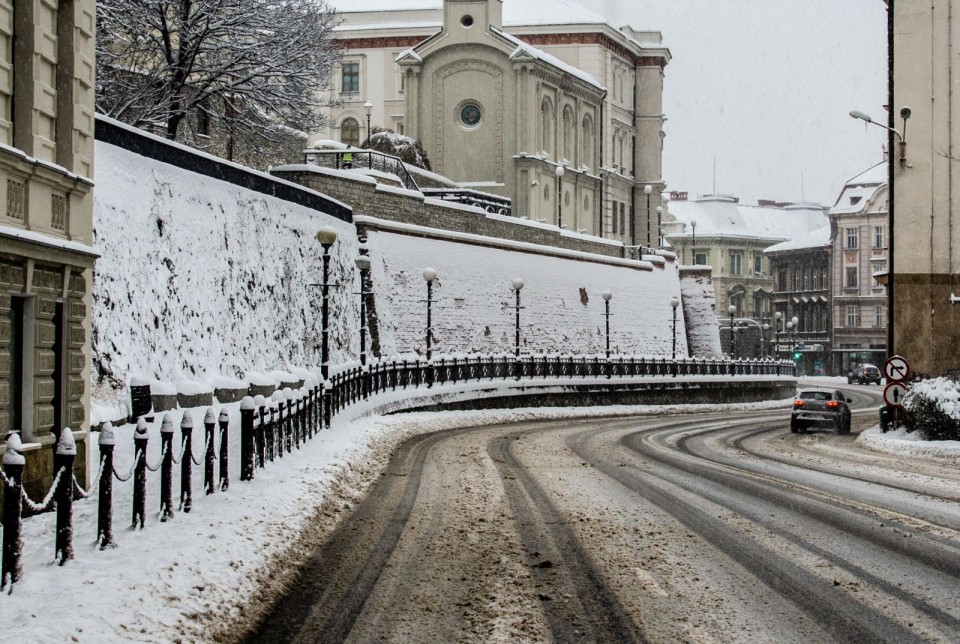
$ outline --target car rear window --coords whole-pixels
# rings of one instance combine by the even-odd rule
[[[814,391],[809,391],[807,392],[801,392],[799,396],[801,399],[810,400],[824,401],[828,401],[832,399],[832,394],[828,392]]]

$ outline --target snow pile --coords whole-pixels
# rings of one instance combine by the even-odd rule
[[[113,145],[97,142],[96,197],[94,210],[95,244],[103,256],[97,263],[93,286],[93,342],[95,398],[109,403],[111,389],[122,388],[133,374],[170,382],[195,380],[210,386],[217,377],[240,378],[249,370],[267,371],[293,364],[319,364],[319,329],[321,249],[314,236],[317,229],[326,225],[338,231],[339,240],[332,248],[331,273],[335,282],[347,281],[345,287],[331,289],[332,359],[340,362],[354,353],[358,328],[358,304],[353,284],[357,243],[354,226],[316,211],[131,153]]]
[[[861,445],[874,451],[900,457],[919,458],[946,462],[960,466],[960,441],[926,441],[917,431],[909,432],[904,428],[882,433],[879,425],[862,432],[858,437],[857,442]]]
[[[715,295],[710,269],[700,270],[684,268],[680,275],[682,298],[682,306],[690,352],[696,356],[711,357],[723,355],[719,334],[719,328],[717,319]]]
[[[602,292],[612,290],[610,331],[612,353],[669,356],[672,349],[672,298],[680,293],[678,270],[674,262],[652,270],[640,270],[626,261],[621,265],[555,257],[537,253],[537,246],[515,244],[513,250],[381,231],[370,231],[368,244],[372,261],[372,281],[376,296],[381,354],[425,353],[426,283],[422,275],[424,268],[435,268],[438,276],[433,288],[432,323],[433,348],[438,354],[464,352],[513,353],[515,338],[515,295],[510,282],[519,276],[525,284],[521,292],[521,346],[525,353],[599,354],[605,351],[605,310]],[[677,331],[678,355],[686,355],[686,336],[683,310],[678,310]]]

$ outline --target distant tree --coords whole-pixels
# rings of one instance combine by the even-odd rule
[[[202,135],[211,126],[234,137],[276,139],[316,129],[324,122],[317,96],[324,87],[339,54],[330,35],[338,17],[324,0],[97,0],[97,111],[136,126],[156,131],[171,139],[182,139],[183,124],[189,120]]]
[[[374,127],[370,136],[361,146],[398,157],[405,163],[431,171],[430,161],[427,154],[420,141],[404,135],[396,134],[393,130],[382,127]]]

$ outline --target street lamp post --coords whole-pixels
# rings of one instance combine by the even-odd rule
[[[676,336],[677,314],[677,310],[680,303],[678,298],[674,297],[670,301],[673,312],[672,329],[672,360],[676,362],[676,348],[677,340]],[[676,372],[674,372],[674,376],[676,376]]]
[[[556,197],[557,201],[557,227],[562,229],[562,179],[565,173],[565,169],[563,165],[557,165],[555,172],[557,179]]]
[[[322,325],[321,336],[321,373],[324,383],[323,397],[324,417],[324,428],[330,428],[330,402],[332,391],[328,386],[329,374],[329,281],[330,249],[337,239],[336,231],[328,227],[322,227],[316,234],[315,238],[321,245],[323,249],[322,262],[322,304],[321,321]]]
[[[367,353],[367,332],[366,297],[367,293],[366,286],[367,277],[371,264],[370,258],[365,255],[359,255],[355,260],[355,264],[359,270],[360,276],[360,359],[362,371],[361,385],[363,398],[366,399],[369,391],[366,366],[368,358]]]
[[[647,246],[652,248],[651,225],[651,220],[650,197],[653,190],[653,186],[649,184],[644,186],[644,193],[646,197],[647,232]]]
[[[730,319],[730,348],[731,357],[735,359],[737,351],[736,348],[736,342],[734,334],[734,319],[737,309],[735,305],[732,304],[728,306],[728,311]]]
[[[371,117],[372,113],[373,105],[371,101],[367,100],[364,105],[365,115],[366,113],[367,129],[367,134],[368,146],[371,134]]]
[[[776,358],[779,360],[780,348],[780,337],[782,329],[782,322],[783,314],[779,311],[774,312],[775,324],[775,333],[776,347],[774,353]]]
[[[797,348],[799,339],[799,319],[797,316],[793,316],[791,320],[793,327],[792,351],[791,358],[793,359],[797,352]],[[795,365],[798,361],[794,360]]]
[[[521,299],[521,291],[524,286],[524,281],[520,278],[516,278],[512,281],[511,285],[515,293],[515,379],[520,380],[522,376],[522,364],[520,360],[520,321]]]
[[[437,273],[435,269],[431,268],[426,268],[422,273],[427,285],[427,297],[426,302],[427,306],[426,331],[425,339],[426,349],[427,371],[428,387],[432,387],[433,382],[432,359],[432,286],[437,277]]]
[[[761,328],[762,330],[762,353],[761,358],[768,358],[767,333],[771,327],[768,323],[764,323]]]
[[[697,222],[694,218],[690,223],[692,231],[692,253],[693,255],[691,264],[695,265],[697,263],[696,254],[696,232]]]
[[[661,206],[657,206],[655,210],[657,214],[658,226],[658,247],[663,249],[663,242],[662,219],[663,209]]]
[[[610,315],[611,317],[610,308],[610,302],[613,296],[612,290],[605,290],[602,294],[605,304],[606,332],[606,358],[609,363],[610,356]]]

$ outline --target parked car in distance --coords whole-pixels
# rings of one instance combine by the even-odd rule
[[[860,364],[854,371],[849,373],[847,378],[849,384],[857,383],[858,384],[881,384],[881,373],[878,367],[870,364]]]
[[[851,400],[846,398],[841,391],[821,389],[805,389],[798,392],[794,400],[790,428],[792,433],[802,433],[810,426],[824,426],[836,428],[838,434],[844,435],[849,434],[851,426],[851,411],[849,407]]]

